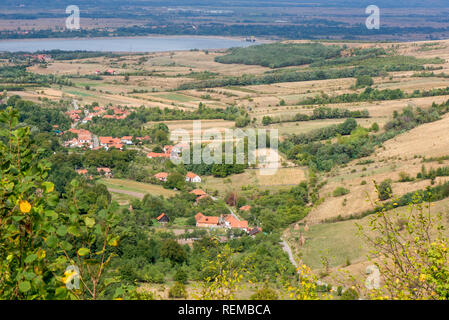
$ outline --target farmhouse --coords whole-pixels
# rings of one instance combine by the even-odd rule
[[[202,180],[201,179],[198,175],[192,172],[188,172],[186,176],[186,182],[199,183],[201,183]]]
[[[110,178],[112,177],[112,173],[110,168],[104,167],[99,167],[98,166],[97,171],[99,174],[103,174],[107,177]]]
[[[125,136],[121,138],[121,142],[124,144],[131,145],[133,144],[132,140],[132,136]]]
[[[193,190],[189,193],[194,194],[198,197],[200,197],[208,194],[204,191],[200,189],[195,189]]]
[[[249,211],[251,210],[251,206],[250,205],[246,205],[241,207],[238,209],[241,211]]]
[[[239,220],[231,214],[224,216],[226,217],[220,216],[221,217],[210,216],[206,216],[199,212],[195,217],[196,222],[196,226],[202,228],[218,228],[239,229],[248,232],[249,230],[248,225],[248,221],[243,220],[241,221]]]
[[[157,173],[155,176],[155,178],[163,182],[166,182],[168,177],[168,173],[166,172],[159,172],[161,173]]]
[[[168,216],[164,213],[161,214],[161,215],[156,218],[156,219],[159,223],[164,224],[168,223],[170,220]]]
[[[216,228],[221,226],[223,222],[221,217],[207,216],[203,215],[202,213],[198,213],[195,217],[196,222],[196,226],[201,228]]]
[[[248,221],[244,220],[238,220],[237,218],[230,214],[231,215],[227,215],[225,219],[225,226],[230,229],[240,229],[246,232],[248,232]]]

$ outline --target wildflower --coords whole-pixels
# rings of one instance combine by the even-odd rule
[[[31,209],[31,204],[29,202],[25,200],[26,201],[20,201],[19,204],[20,211],[23,213],[29,213]]]

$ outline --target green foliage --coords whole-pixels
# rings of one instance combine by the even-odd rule
[[[340,56],[341,47],[333,45],[334,46],[327,46],[318,43],[296,44],[273,43],[247,47],[248,48],[231,48],[229,54],[222,56],[216,57],[215,61],[228,64],[233,63],[252,65],[259,65],[272,68],[277,68],[289,66],[309,64],[314,62],[337,57]]]
[[[161,256],[168,259],[173,263],[177,264],[186,261],[187,257],[186,253],[183,247],[175,241],[171,239],[170,239],[166,241],[165,241],[161,249]]]
[[[338,197],[348,194],[350,191],[349,190],[343,187],[338,187],[333,191],[333,195],[334,197]]]
[[[356,82],[356,86],[357,88],[366,87],[372,86],[374,83],[373,78],[368,75],[361,75],[357,77]]]
[[[276,291],[267,286],[264,286],[264,287],[258,290],[257,291],[257,292],[252,295],[251,294],[250,300],[277,300],[280,298],[279,297]]]
[[[0,162],[1,173],[0,198],[0,232],[2,236],[2,245],[0,249],[0,296],[6,299],[97,299],[103,295],[110,281],[107,274],[107,267],[114,255],[109,249],[118,245],[119,238],[111,231],[118,222],[118,217],[114,213],[117,208],[110,204],[110,198],[96,195],[95,201],[90,201],[76,180],[71,181],[71,188],[67,194],[68,198],[59,198],[54,191],[54,184],[45,180],[48,176],[49,162],[39,158],[40,151],[36,153],[31,152],[33,144],[31,140],[29,127],[16,128],[19,123],[18,111],[8,108],[0,113]],[[63,285],[70,283],[77,274],[80,278],[80,287],[69,288]],[[65,270],[69,266],[76,268],[80,272]]]
[[[172,298],[182,298],[187,299],[187,292],[184,284],[177,282],[170,288],[169,293],[169,297]]]
[[[174,280],[177,282],[184,284],[186,284],[188,280],[188,275],[185,269],[183,268],[178,268],[174,276]]]
[[[378,187],[377,188],[379,199],[379,200],[383,201],[391,198],[393,193],[392,188],[392,181],[391,179],[387,179],[383,181],[382,181]]]
[[[356,290],[355,290],[351,288],[347,288],[341,295],[340,300],[357,300],[359,299],[359,295]]]

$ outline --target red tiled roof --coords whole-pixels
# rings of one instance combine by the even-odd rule
[[[208,194],[204,191],[200,189],[195,189],[193,190],[189,193],[194,194],[197,196],[207,195]]]
[[[97,167],[97,172],[101,172],[110,173],[111,171],[111,169],[109,168],[103,167],[99,167],[98,169]]]
[[[168,173],[166,172],[159,172],[161,173],[157,173],[155,176],[155,178],[160,179],[166,178],[168,177]]]
[[[80,175],[85,175],[89,172],[88,171],[87,169],[80,169],[75,171]]]
[[[248,228],[248,221],[242,220],[241,222],[232,215],[227,215],[225,219],[230,225],[231,228],[235,228],[246,229]]]
[[[250,205],[246,205],[239,208],[241,209],[238,210],[243,211],[248,211],[252,208],[251,207]]]
[[[186,176],[187,178],[192,179],[198,176],[198,175],[192,172],[188,172]]]
[[[156,218],[156,220],[160,221],[165,215],[166,217],[165,213],[162,213],[161,215]]]
[[[169,158],[171,156],[169,155],[170,154],[160,153],[151,152],[147,154],[147,157],[156,158],[161,157],[165,158]]]
[[[115,144],[111,144],[110,143],[109,148],[115,148],[119,150],[123,148],[123,144],[117,143],[113,143]]]
[[[197,201],[207,198],[209,198],[209,195],[205,194],[200,196],[195,200]]]
[[[195,215],[196,222],[199,224],[203,224],[218,225],[219,221],[219,217],[209,216],[205,216],[201,213],[197,213],[199,214]]]

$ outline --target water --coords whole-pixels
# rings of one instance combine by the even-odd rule
[[[0,41],[0,51],[6,51],[13,52],[22,51],[31,52],[56,49],[70,51],[78,50],[112,52],[154,52],[173,51],[197,49],[203,50],[206,49],[224,49],[234,47],[244,47],[255,44],[244,40],[206,37],[145,37],[143,38],[110,38],[88,39],[50,39],[28,40],[6,40]]]

